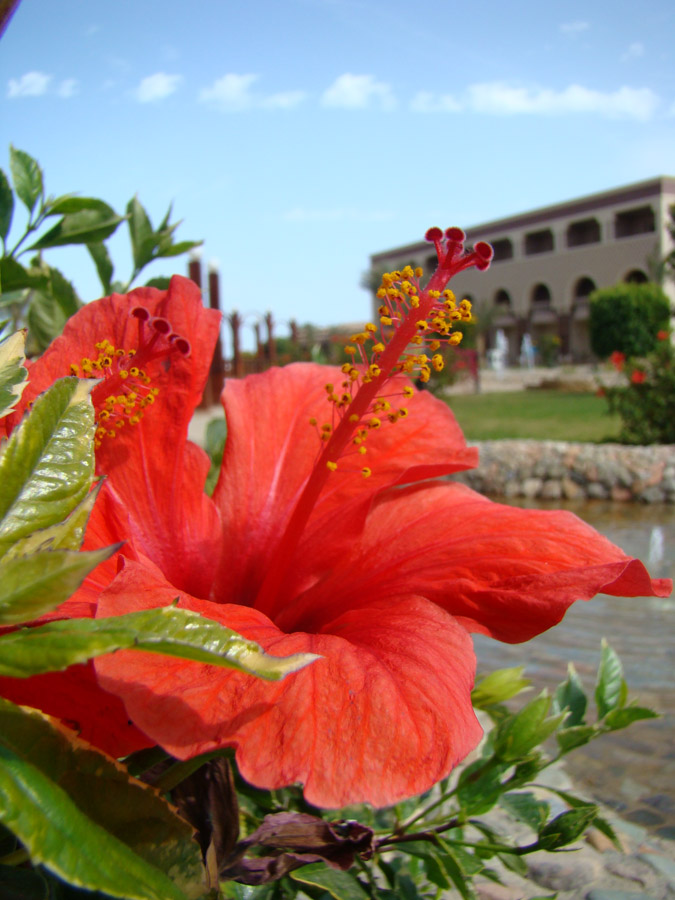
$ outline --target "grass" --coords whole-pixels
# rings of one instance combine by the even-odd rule
[[[445,398],[456,417],[468,440],[513,439],[563,440],[585,442],[599,442],[616,439],[620,424],[619,416],[608,415],[606,401],[592,393],[571,393],[541,390],[524,391],[467,395],[457,395]]]

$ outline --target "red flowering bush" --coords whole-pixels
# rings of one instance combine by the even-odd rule
[[[92,392],[96,418],[96,467],[107,476],[87,528],[85,548],[125,542],[54,615],[113,616],[172,604],[198,612],[254,640],[276,656],[308,650],[321,659],[283,682],[267,683],[240,672],[148,653],[123,651],[61,673],[0,681],[2,695],[67,719],[89,740],[117,756],[157,743],[179,759],[234,746],[240,771],[252,784],[272,789],[300,781],[309,802],[330,808],[364,800],[381,806],[430,788],[475,746],[481,733],[469,699],[476,665],[469,633],[478,632],[509,642],[524,641],[560,621],[570,603],[599,593],[634,596],[668,594],[669,584],[651,580],[644,568],[570,513],[523,510],[494,504],[464,487],[438,478],[477,463],[446,405],[410,386],[410,374],[426,381],[442,364],[438,344],[453,343],[453,324],[468,313],[445,286],[452,274],[468,266],[487,267],[492,251],[481,243],[465,254],[461,230],[430,230],[440,265],[424,290],[412,269],[385,275],[380,290],[380,325],[369,323],[346,348],[352,360],[340,369],[300,363],[227,384],[223,397],[228,433],[221,474],[212,499],[202,491],[209,464],[205,453],[187,440],[187,426],[202,390],[218,328],[217,315],[203,308],[195,286],[176,277],[167,292],[145,289],[106,298],[80,310],[32,370],[20,409],[57,377],[69,373],[102,379]]]
[[[645,357],[626,359],[623,354],[614,352],[609,359],[625,375],[626,383],[618,386],[603,386],[603,394],[607,399],[610,412],[619,413],[622,421],[619,439],[627,444],[675,443],[675,352],[668,330],[659,330],[655,349]],[[617,357],[623,357],[618,366]]]

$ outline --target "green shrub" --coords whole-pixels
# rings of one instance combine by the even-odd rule
[[[619,438],[621,442],[630,444],[675,443],[675,349],[667,332],[662,331],[653,352],[643,359],[629,359],[621,366],[627,381],[626,385],[603,388],[602,392],[606,396],[610,411],[620,415],[622,422]]]
[[[611,287],[593,292],[590,297],[590,339],[593,352],[600,358],[604,359],[614,351],[623,352],[627,357],[644,356],[656,347],[658,331],[668,328],[670,311],[668,297],[658,285],[651,283],[636,284],[632,283],[621,283]]]

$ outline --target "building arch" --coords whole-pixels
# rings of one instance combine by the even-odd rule
[[[550,305],[552,298],[551,292],[547,285],[542,282],[540,282],[533,287],[530,296],[530,302],[533,309]]]
[[[639,284],[646,283],[649,279],[646,273],[643,270],[635,268],[626,273],[623,280],[627,283],[632,283]]]
[[[493,301],[494,306],[501,310],[506,311],[511,309],[512,303],[511,297],[508,291],[500,287],[494,294]]]
[[[596,290],[596,284],[589,276],[581,276],[576,282],[574,286],[572,299],[573,301],[584,300],[588,298],[592,292]]]

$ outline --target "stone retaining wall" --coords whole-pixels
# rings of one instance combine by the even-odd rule
[[[632,446],[616,444],[596,444],[525,440],[497,440],[472,443],[480,449],[480,464],[478,469],[457,474],[452,477],[485,494],[501,496],[552,499],[609,499],[618,501],[665,502],[675,503],[675,445]]]

